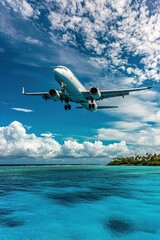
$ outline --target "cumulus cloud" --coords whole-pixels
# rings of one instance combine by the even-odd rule
[[[3,157],[24,157],[45,158],[50,158],[50,157],[54,158],[59,152],[61,147],[60,144],[53,139],[51,138],[46,138],[38,137],[34,134],[27,134],[25,129],[23,125],[19,122],[17,121],[13,121],[9,126],[3,127],[0,128],[0,156]]]
[[[39,137],[34,134],[27,134],[25,127],[18,121],[14,121],[9,125],[5,127],[0,127],[0,157],[2,158],[13,157],[17,158],[28,157],[38,159],[45,159],[66,158],[70,157],[75,158],[85,158],[106,157],[111,158],[117,156],[122,156],[128,153],[128,148],[124,140],[118,143],[108,144],[110,145],[105,145],[100,141],[91,142],[87,141],[80,143],[74,140],[68,140],[61,144],[54,139],[51,134],[43,134]]]
[[[159,152],[160,140],[160,129],[158,125],[156,128],[154,128],[148,124],[144,125],[144,127],[141,123],[121,122],[117,122],[113,128],[102,128],[97,130],[97,141],[93,142],[89,141],[85,141],[80,143],[75,140],[67,140],[62,144],[61,144],[53,138],[53,134],[49,133],[42,133],[40,137],[39,137],[34,134],[28,134],[24,126],[18,121],[15,121],[8,125],[4,127],[0,127],[0,158],[28,158],[53,160],[56,159],[79,158],[101,158],[105,157],[109,159],[122,156],[131,155],[137,153],[142,154],[148,152]],[[114,143],[106,145],[101,140],[113,141]],[[134,128],[135,132],[131,132]],[[125,131],[124,128],[125,124],[126,126]]]
[[[16,111],[28,113],[32,112],[34,111],[30,109],[20,108],[11,108],[11,109]]]
[[[20,13],[24,18],[27,18],[33,16],[34,12],[34,11],[31,5],[25,0],[13,0],[15,1],[9,0],[2,0],[2,4],[5,5],[9,6],[11,8],[16,12]]]
[[[85,52],[86,51],[91,53],[91,61],[100,67],[111,69],[123,69],[123,71],[129,75],[134,76],[138,79],[139,83],[141,83],[147,79],[154,79],[155,81],[159,81],[158,71],[158,67],[160,48],[159,41],[160,31],[159,27],[160,17],[157,6],[153,4],[153,9],[149,7],[147,0],[141,1],[137,1],[125,0],[93,1],[92,3],[88,0],[84,2],[80,0],[73,2],[66,0],[62,1],[56,0],[54,2],[54,7],[50,4],[54,1],[48,1],[48,7],[50,11],[48,18],[50,22],[54,40],[58,40],[58,41],[75,47],[76,46]],[[132,57],[134,64],[129,63]],[[139,67],[144,65],[143,69]],[[82,41],[78,41],[80,37]]]

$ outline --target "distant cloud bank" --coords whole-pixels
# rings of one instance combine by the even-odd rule
[[[24,158],[46,159],[69,158],[69,157],[76,158],[95,158],[101,157],[112,158],[116,156],[122,156],[128,153],[128,149],[124,140],[118,143],[108,144],[110,145],[104,145],[101,141],[97,141],[93,142],[87,141],[80,143],[74,140],[68,140],[61,144],[54,139],[51,134],[43,134],[39,137],[34,134],[28,134],[23,124],[17,121],[15,121],[8,125],[4,127],[0,127],[0,157],[3,158],[13,157],[14,158],[21,158],[26,157]]]
[[[7,126],[0,127],[0,158],[28,158],[50,160],[73,158],[90,158],[90,159],[101,158],[111,159],[115,157],[118,157],[136,154],[144,154],[148,152],[158,152],[160,142],[158,136],[160,132],[153,129],[142,130],[138,133],[131,134],[131,133],[118,130],[112,129],[97,129],[98,135],[97,139],[108,140],[116,141],[114,143],[106,145],[101,141],[99,140],[93,142],[89,141],[85,141],[81,143],[75,140],[67,140],[62,144],[61,144],[53,138],[54,134],[50,133],[43,133],[39,136],[36,136],[34,133],[30,134],[27,133],[27,128],[21,123],[17,121],[14,121]],[[124,122],[119,122],[116,124],[119,124],[121,129],[122,130]],[[128,124],[130,130],[130,124]],[[128,146],[126,142],[129,144]]]

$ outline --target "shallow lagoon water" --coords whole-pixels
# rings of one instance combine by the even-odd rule
[[[58,166],[15,167],[0,167],[0,240],[99,240],[114,240],[118,239],[129,240],[156,240],[160,239],[160,167],[140,167],[84,166]]]

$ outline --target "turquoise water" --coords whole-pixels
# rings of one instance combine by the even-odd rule
[[[160,239],[160,167],[119,167],[87,166],[71,166],[55,167],[0,167],[0,240],[99,240],[109,240],[113,239],[134,240],[156,240]]]

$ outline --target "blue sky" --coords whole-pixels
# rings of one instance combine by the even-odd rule
[[[160,98],[159,89],[160,31],[159,27],[160,15],[158,1],[104,0],[98,1],[80,0],[76,1],[62,0],[51,0],[41,1],[17,0],[13,1],[2,0],[0,4],[0,74],[1,84],[0,107],[1,111],[0,132],[1,137],[0,144],[0,158],[7,161],[14,159],[38,159],[49,161],[67,162],[70,157],[74,163],[84,162],[98,162],[118,156],[131,155],[136,153],[141,154],[148,152],[160,152]],[[102,104],[120,105],[118,109],[100,111],[93,113],[83,110],[75,109],[75,103],[72,107],[72,111],[64,111],[63,103],[46,102],[38,97],[27,97],[20,94],[23,86],[29,91],[47,91],[52,88],[61,89],[53,77],[53,69],[58,65],[63,65],[69,68],[88,89],[93,86],[98,86],[102,89],[128,88],[132,87],[147,86],[154,83],[154,88],[149,91],[133,94],[125,98],[106,99]]]

